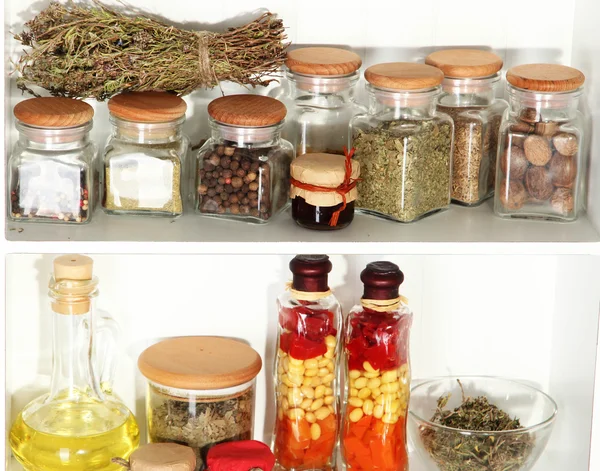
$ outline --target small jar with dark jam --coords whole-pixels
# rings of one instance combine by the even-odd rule
[[[318,153],[300,155],[291,163],[291,183],[290,196],[292,200],[292,216],[298,225],[309,229],[320,230],[334,230],[346,228],[352,221],[354,217],[354,202],[358,196],[356,184],[360,174],[360,165],[356,160],[352,160],[349,155],[343,155]]]

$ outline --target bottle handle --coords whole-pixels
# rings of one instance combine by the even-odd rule
[[[120,334],[119,324],[106,312],[101,310],[97,310],[96,319],[96,326],[94,348],[94,357],[93,361],[97,374],[100,386],[104,393],[111,394],[117,366],[117,361],[118,341]]]

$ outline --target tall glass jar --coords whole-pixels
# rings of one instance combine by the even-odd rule
[[[373,66],[365,71],[369,94],[369,107],[368,114],[356,116],[351,122],[352,132],[352,145],[361,168],[361,180],[358,185],[357,211],[401,222],[411,222],[449,206],[451,185],[451,161],[453,137],[453,122],[448,115],[436,111],[435,106],[444,74],[438,69],[425,64],[405,63],[386,63]]]
[[[211,136],[198,152],[195,164],[196,185],[195,198],[195,210],[203,215],[263,224],[288,206],[290,165],[295,154],[292,145],[280,136],[286,112],[285,106],[279,101],[269,97],[254,95],[230,95],[213,100],[208,107]]]
[[[75,224],[89,222],[96,202],[97,178],[95,166],[96,146],[90,141],[89,134],[92,127],[93,108],[85,102],[61,97],[42,97],[25,100],[16,105],[14,111],[19,138],[9,158],[7,169],[7,188],[8,218],[13,221],[49,222]]]
[[[136,92],[120,94],[110,99],[108,103],[112,128],[112,133],[105,148],[103,164],[103,189],[102,206],[106,213],[113,215],[140,215],[174,217],[181,215],[183,211],[183,169],[189,146],[189,139],[181,132],[187,106],[181,98],[171,94],[159,92]]]
[[[386,262],[375,262],[367,265],[360,275],[365,288],[360,305],[354,307],[350,312],[346,321],[344,335],[344,345],[346,381],[345,406],[342,430],[342,453],[347,469],[361,471],[408,471],[408,454],[406,440],[406,419],[408,407],[410,386],[409,335],[412,319],[412,313],[402,300],[398,289],[405,276],[394,263]]]
[[[479,205],[493,194],[495,179],[496,158],[498,143],[498,136],[502,115],[508,105],[504,100],[495,98],[497,86],[501,77],[499,72],[502,68],[503,62],[501,58],[492,52],[472,49],[449,49],[435,52],[426,57],[425,62],[442,70],[445,76],[442,86],[442,92],[438,99],[437,110],[450,115],[454,123],[454,142],[452,166],[452,202],[468,206]]]
[[[219,443],[252,439],[253,430],[256,377],[262,368],[262,361],[258,353],[245,343],[225,337],[189,336],[170,338],[159,342],[144,350],[138,360],[139,371],[148,379],[146,409],[148,442],[152,443],[171,442],[187,445],[193,449],[196,455],[196,470],[205,469],[209,449]]]
[[[507,73],[508,90],[510,99],[510,108],[504,117],[500,131],[494,207],[496,215],[503,217],[530,218],[564,221],[572,221],[577,218],[584,181],[584,169],[582,159],[584,128],[583,115],[577,110],[585,78],[577,69],[561,65],[549,64],[530,64],[511,68]]]
[[[275,383],[277,416],[274,433],[274,452],[279,467],[290,471],[335,469],[335,450],[339,417],[338,362],[341,310],[339,302],[328,287],[328,274],[333,266],[326,255],[297,255],[290,263],[293,279],[290,288],[278,298],[279,325],[278,330]]]
[[[355,89],[362,61],[356,53],[343,49],[328,47],[308,47],[288,51],[286,60],[287,74],[287,91],[283,87],[276,91],[276,97],[282,101],[288,109],[289,113],[283,135],[293,144],[297,155],[308,153],[326,153],[343,155],[343,147],[348,145],[349,123],[353,117],[366,111],[364,107],[355,102]]]

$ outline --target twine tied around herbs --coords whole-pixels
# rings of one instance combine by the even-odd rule
[[[209,48],[209,42],[218,35],[215,33],[204,31],[196,32],[196,36],[198,37],[198,66],[199,86],[202,87],[208,88],[220,83],[215,73],[214,67],[211,64]]]
[[[323,292],[314,292],[300,291],[293,288],[293,282],[286,282],[286,290],[290,292],[296,299],[303,301],[314,301],[330,296],[333,292],[329,289]]]
[[[408,299],[401,295],[393,299],[381,300],[367,299],[361,298],[360,302],[363,307],[378,312],[388,312],[396,310],[403,304],[408,304]]]
[[[301,182],[290,176],[290,184],[304,190],[315,192],[337,192],[342,198],[342,206],[332,214],[329,222],[329,226],[334,227],[337,225],[340,213],[347,207],[346,194],[350,191],[355,188],[360,179],[351,180],[352,168],[352,158],[356,149],[352,148],[348,153],[347,146],[342,147],[346,158],[345,163],[345,173],[343,182],[339,186],[334,188],[319,186]]]

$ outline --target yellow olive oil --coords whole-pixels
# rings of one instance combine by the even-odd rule
[[[44,404],[45,396],[35,401],[39,406],[32,403],[17,418],[11,429],[9,440],[13,453],[18,461],[29,471],[116,471],[122,468],[118,465],[111,463],[111,458],[120,457],[127,459],[139,444],[139,430],[133,414],[123,405],[113,401],[102,402],[83,397],[78,401],[61,401]]]

